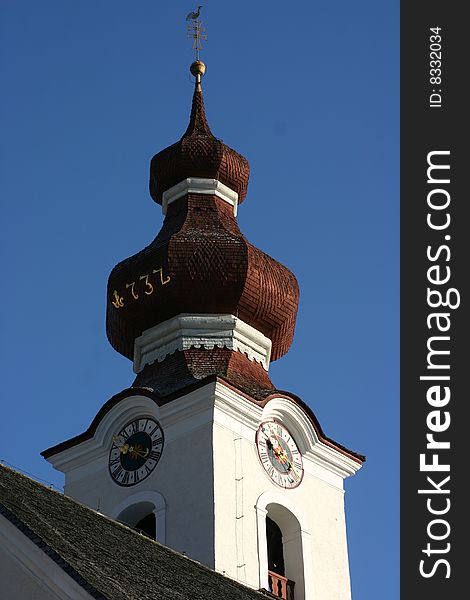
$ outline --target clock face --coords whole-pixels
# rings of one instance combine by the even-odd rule
[[[256,435],[256,444],[260,460],[264,469],[274,483],[284,488],[295,488],[301,483],[303,476],[303,465],[301,453],[298,449],[296,444],[289,432],[283,425],[275,421],[268,421],[261,424],[258,429]]]
[[[142,481],[154,470],[160,459],[163,450],[164,438],[162,428],[158,422],[150,418],[139,418],[127,424],[117,435],[113,436],[113,443],[109,455],[109,471],[112,478],[116,483],[122,486],[132,486]]]

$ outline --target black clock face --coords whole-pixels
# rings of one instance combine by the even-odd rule
[[[256,435],[256,443],[259,457],[263,468],[274,483],[284,488],[295,488],[301,483],[303,476],[303,464],[301,454],[294,440],[289,432],[284,426],[277,422],[273,421],[268,421],[261,424],[258,429]]]
[[[131,486],[137,484],[150,475],[155,468],[159,461],[163,450],[164,438],[162,428],[158,422],[150,418],[139,418],[126,425],[117,435],[113,436],[113,443],[109,455],[109,471],[112,478],[116,483],[122,486]]]

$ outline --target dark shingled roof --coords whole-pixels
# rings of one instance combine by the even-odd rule
[[[207,600],[223,598],[227,600],[265,600],[273,595],[250,589],[166,547],[135,531],[100,514],[58,492],[48,488],[0,464],[0,513],[28,537],[94,598],[106,600]]]

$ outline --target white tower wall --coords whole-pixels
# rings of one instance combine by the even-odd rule
[[[296,582],[296,600],[349,600],[350,590],[345,521],[343,480],[361,466],[349,457],[320,440],[305,412],[287,397],[274,398],[264,408],[219,381],[206,385],[160,407],[150,398],[136,394],[121,400],[100,421],[92,438],[52,456],[49,461],[66,475],[65,493],[113,518],[127,514],[154,511],[157,519],[157,540],[253,588],[268,587],[265,516],[272,518],[282,529],[287,577]],[[128,422],[144,415],[160,421],[165,437],[163,454],[155,470],[136,486],[121,487],[112,480],[108,471],[108,456],[113,436]],[[283,489],[271,481],[261,466],[255,444],[255,434],[260,422],[275,418],[289,429],[303,455],[304,478],[296,489]]]

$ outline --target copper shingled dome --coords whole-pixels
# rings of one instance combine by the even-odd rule
[[[186,131],[179,141],[158,153],[151,159],[150,174],[150,191],[152,198],[162,205],[162,193],[188,177],[195,177],[216,179],[238,193],[238,204],[242,202],[246,196],[249,176],[249,163],[244,157],[213,136],[206,119],[202,92],[201,87],[197,86],[194,94],[190,121]]]
[[[287,352],[292,342],[298,305],[299,289],[294,275],[285,267],[249,243],[240,231],[232,206],[216,195],[189,193],[169,205],[161,231],[147,248],[118,264],[111,273],[108,281],[107,330],[109,341],[116,350],[132,360],[135,340],[142,332],[179,314],[233,314],[263,333],[272,340],[271,360],[275,360]],[[163,192],[186,178],[192,177],[217,179],[239,194],[239,202],[245,197],[250,167],[247,160],[211,135],[205,115],[201,88],[196,84],[189,126],[180,141],[154,156],[151,165],[151,189],[153,198],[161,204]]]

